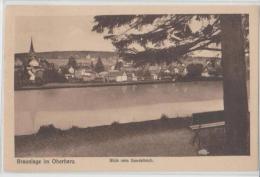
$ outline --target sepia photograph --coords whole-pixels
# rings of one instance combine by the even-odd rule
[[[249,101],[258,94],[251,92],[252,88],[251,81],[256,81],[251,72],[252,65],[251,48],[255,43],[251,44],[250,13],[245,11],[230,13],[208,13],[169,11],[150,11],[126,13],[91,12],[87,14],[70,14],[48,13],[14,15],[12,21],[14,35],[12,33],[13,55],[7,60],[13,68],[10,81],[13,85],[8,92],[13,92],[13,124],[12,137],[14,154],[16,164],[30,164],[34,158],[107,157],[111,163],[118,160],[110,157],[133,157],[132,161],[155,163],[152,157],[220,157],[241,156],[248,157],[252,155],[251,108],[256,106]],[[68,164],[75,161],[63,160]]]

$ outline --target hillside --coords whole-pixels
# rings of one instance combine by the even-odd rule
[[[86,56],[90,56],[92,58],[98,58],[96,57],[107,58],[115,57],[118,55],[114,52],[104,51],[52,51],[48,52],[38,52],[36,53],[37,57],[41,58],[50,59],[66,59],[72,56],[76,58],[86,58]],[[24,60],[28,57],[28,53],[16,53],[15,56],[15,58],[20,58],[18,59]]]

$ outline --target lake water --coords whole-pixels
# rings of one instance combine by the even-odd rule
[[[90,127],[102,125],[108,125],[114,122],[124,123],[158,119],[164,114],[170,117],[185,116],[191,115],[192,113],[219,110],[223,110],[223,99],[222,82],[218,81],[204,82],[167,83],[163,84],[133,85],[123,86],[92,87],[80,88],[69,88],[42,90],[15,91],[15,134],[20,135],[29,134],[37,132],[40,126],[51,124],[58,128],[67,129],[73,126],[84,127]]]

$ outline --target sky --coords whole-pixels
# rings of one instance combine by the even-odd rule
[[[15,52],[18,53],[28,52],[29,50],[31,37],[33,40],[34,48],[36,52],[55,51],[78,51],[82,50],[95,51],[115,51],[114,47],[109,40],[103,39],[103,34],[96,33],[91,31],[93,24],[93,16],[27,16],[20,16],[16,17],[15,30]],[[218,54],[211,51],[199,51],[194,54],[197,56],[215,56]],[[195,31],[200,25],[197,21],[190,25]]]
[[[31,36],[33,40],[34,46],[36,52],[53,51],[84,50],[107,51],[114,51],[114,48],[109,40],[104,40],[102,35],[91,31],[93,23],[93,16],[83,16],[53,17],[48,16],[44,17],[16,17],[15,30],[15,53],[23,52],[27,52],[29,51]]]

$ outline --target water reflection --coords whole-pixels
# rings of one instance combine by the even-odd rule
[[[43,90],[21,91],[15,91],[15,112],[16,134],[26,134],[37,131],[40,125],[52,123],[61,128],[67,128],[73,125],[84,126],[94,126],[98,125],[109,124],[114,121],[123,122],[148,120],[149,119],[158,119],[162,113],[172,116],[188,114],[202,111],[222,109],[222,99],[223,95],[221,82],[188,82],[186,83],[178,83],[143,85],[115,86],[105,87],[71,88]],[[25,125],[23,122],[27,122]]]

